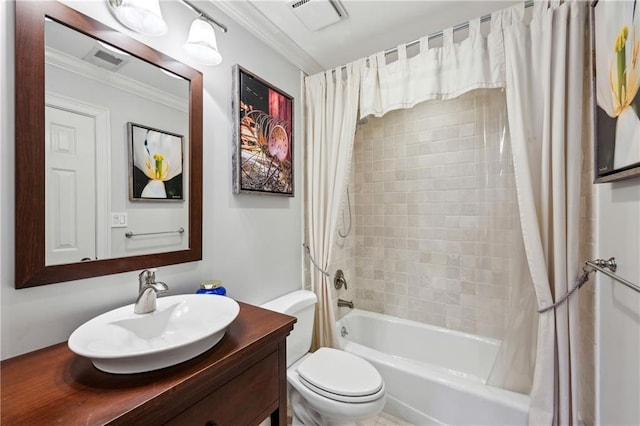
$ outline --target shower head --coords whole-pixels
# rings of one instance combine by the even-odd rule
[[[367,124],[369,119],[368,116],[364,116],[366,117],[363,117],[357,122],[355,132],[358,132],[361,126]]]

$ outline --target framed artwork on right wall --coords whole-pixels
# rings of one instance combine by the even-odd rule
[[[294,197],[293,142],[293,97],[238,65],[233,68],[233,84],[232,109],[234,117],[233,142],[233,192],[237,194],[241,193],[264,194]]]
[[[623,1],[596,1],[591,4],[592,39],[595,103],[594,107],[595,165],[595,183],[607,182],[640,176],[640,0],[625,0]]]

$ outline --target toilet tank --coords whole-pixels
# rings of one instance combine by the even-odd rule
[[[294,326],[293,330],[287,338],[287,366],[289,366],[306,354],[310,350],[313,330],[315,306],[317,301],[317,297],[313,292],[305,290],[299,290],[283,295],[260,306],[266,309],[297,317],[297,321]]]

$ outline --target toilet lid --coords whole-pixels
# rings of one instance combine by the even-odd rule
[[[374,400],[380,397],[383,390],[383,381],[378,371],[367,361],[357,356],[347,352],[330,348],[321,348],[314,353],[307,357],[297,368],[298,375],[302,383],[310,389],[326,397],[340,401],[351,402],[365,402]]]

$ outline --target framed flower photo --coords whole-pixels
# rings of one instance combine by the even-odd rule
[[[129,192],[131,201],[184,201],[183,184],[183,150],[184,136],[130,122],[129,122],[128,127],[129,149]]]
[[[607,182],[640,176],[640,0],[624,0],[622,1],[596,1],[592,3],[591,11],[595,98],[594,124],[595,144],[595,183]]]
[[[234,117],[233,140],[234,146],[232,164],[234,193],[252,193],[277,195],[294,197],[293,160],[293,99],[294,98],[236,64],[233,68],[233,99],[232,109]]]

